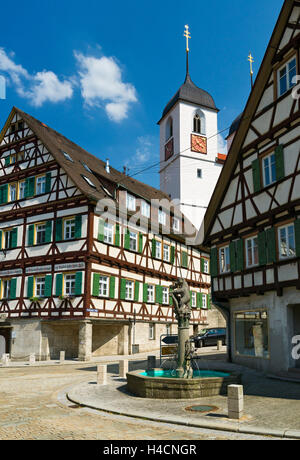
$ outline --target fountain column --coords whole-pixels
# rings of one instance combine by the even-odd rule
[[[177,362],[177,366],[176,373],[177,377],[182,378],[185,376],[186,370],[186,344],[189,339],[189,318],[184,317],[178,319],[178,347]]]

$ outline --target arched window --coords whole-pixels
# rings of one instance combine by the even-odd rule
[[[198,134],[206,135],[206,122],[204,113],[200,110],[197,110],[194,116],[193,121],[193,132],[197,133]]]
[[[173,121],[171,116],[167,121],[166,126],[166,141],[172,137],[173,135]]]

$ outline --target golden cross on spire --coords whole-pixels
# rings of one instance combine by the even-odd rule
[[[189,30],[189,26],[187,25],[185,25],[184,37],[186,37],[186,51],[189,52],[189,39],[191,39],[191,36]]]
[[[253,69],[252,65],[254,61],[253,56],[252,58],[251,52],[248,57],[248,61],[250,62],[250,72],[252,76],[253,74]]]

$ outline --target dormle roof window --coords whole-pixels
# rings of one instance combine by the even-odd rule
[[[62,152],[65,158],[69,161],[74,162],[70,155],[66,152],[62,150]]]
[[[96,188],[96,187],[92,181],[87,177],[83,175],[81,175],[83,178],[88,184],[89,185],[94,188]]]

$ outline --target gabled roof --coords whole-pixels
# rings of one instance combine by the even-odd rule
[[[118,188],[127,190],[134,195],[142,198],[149,202],[154,199],[171,201],[169,196],[163,192],[157,189],[130,177],[110,166],[110,172],[106,172],[106,163],[88,152],[64,136],[30,115],[15,107],[14,106],[6,123],[0,134],[0,143],[3,138],[11,121],[16,113],[24,120],[29,127],[42,142],[54,158],[82,193],[89,199],[95,202],[101,199],[106,198],[116,199],[114,191]],[[194,232],[196,235],[196,229],[185,217],[186,229],[189,233]],[[83,176],[87,177],[95,186],[95,188],[87,183]],[[65,152],[73,161],[68,160],[63,152]],[[92,171],[90,173],[84,166],[84,164]]]
[[[207,239],[213,225],[223,198],[228,188],[239,159],[239,155],[250,126],[252,120],[266,85],[269,79],[273,60],[278,50],[279,44],[287,24],[294,5],[300,6],[300,3],[295,0],[285,0],[264,57],[253,88],[251,92],[242,117],[239,121],[239,125],[225,163],[212,196],[201,227],[196,238],[196,244],[208,244]]]

